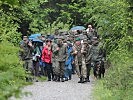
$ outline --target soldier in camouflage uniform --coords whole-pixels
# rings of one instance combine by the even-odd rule
[[[78,82],[79,83],[84,83],[86,81],[87,75],[87,71],[85,61],[84,48],[86,48],[82,46],[81,43],[80,38],[76,38],[76,41],[73,47],[73,51],[75,62],[75,66],[77,74],[80,79]]]
[[[31,74],[32,73],[33,74],[34,73],[33,66],[32,57],[33,59],[32,51],[33,53],[34,48],[31,41],[30,42],[27,36],[23,36],[23,41],[21,45],[20,44],[21,50],[19,54],[20,57],[23,62],[24,60],[24,66],[23,64],[25,71],[26,69],[26,72]],[[26,77],[26,79],[28,82],[31,78],[30,77]]]
[[[61,81],[64,82],[64,78],[63,80],[64,76],[64,71],[65,63],[67,55],[67,49],[65,45],[64,46],[62,37],[58,37],[60,38],[57,40],[57,45],[56,43],[53,47],[53,65],[55,74],[57,78],[57,82],[58,80],[59,82],[61,77]]]
[[[86,31],[88,33],[86,34],[89,40],[92,40],[94,36],[95,37],[98,37],[98,35],[95,29],[94,30],[91,24],[88,24],[88,27]]]
[[[57,57],[58,58],[56,47],[57,48],[58,47],[57,44],[57,38],[54,38],[53,43],[52,41],[52,46],[51,46],[53,54],[52,55],[52,65],[54,77],[53,76],[53,81],[56,81],[57,79],[57,78],[55,70],[58,65]]]
[[[82,63],[82,68],[83,66],[84,70],[85,75],[84,73],[85,77],[84,75],[85,79],[85,82],[90,82],[89,75],[90,77],[91,63],[91,59],[90,50],[91,46],[89,45],[89,41],[86,39],[84,39],[83,42],[82,46],[83,44],[82,49],[82,51],[81,52],[83,56],[82,57],[86,60],[83,60],[81,61],[86,63]],[[87,68],[84,68],[85,66]],[[84,65],[85,64],[87,65]]]
[[[99,42],[97,38],[98,37],[93,37],[91,51],[90,50],[91,54],[91,62],[93,65],[93,73],[95,78],[96,76],[96,63],[99,59],[100,61],[99,56],[99,50],[100,52]]]

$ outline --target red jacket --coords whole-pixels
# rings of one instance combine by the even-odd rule
[[[47,46],[45,46],[42,51],[42,58],[41,56],[42,61],[47,63],[51,63],[52,55],[52,50],[49,51],[51,53],[48,54],[48,50]]]

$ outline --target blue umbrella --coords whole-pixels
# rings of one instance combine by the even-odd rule
[[[38,33],[39,34],[31,34],[31,36],[29,36],[29,40],[32,40],[34,42],[43,42],[37,37],[40,37],[42,35]]]
[[[39,40],[41,39],[35,38],[30,38],[30,40],[32,40],[33,45],[35,43],[36,45],[36,42],[38,46],[43,46],[43,41]]]
[[[83,26],[76,26],[74,27],[73,27],[69,30],[82,30],[87,29]]]
[[[40,40],[41,39],[35,38],[29,38],[29,40],[32,40],[34,42],[44,42]]]
[[[36,34],[32,34],[29,36],[29,40],[31,38],[37,38],[41,36],[42,35],[38,33]]]

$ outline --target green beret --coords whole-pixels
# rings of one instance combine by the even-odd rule
[[[78,41],[82,40],[78,37],[74,40]]]

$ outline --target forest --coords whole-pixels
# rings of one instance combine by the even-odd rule
[[[101,80],[97,80],[94,90],[94,100],[132,100],[133,96],[133,36],[133,0],[0,0],[0,100],[5,100],[12,96],[18,97],[21,92],[21,87],[26,86],[25,79],[26,75],[22,67],[22,63],[19,59],[18,54],[19,48],[19,44],[22,35],[29,35],[35,33],[49,34],[53,34],[55,29],[68,30],[73,26],[80,25],[86,26],[88,23],[92,23],[95,28],[100,35],[104,44],[104,48],[106,49],[107,53],[107,60],[112,63],[107,70],[106,77]]]

